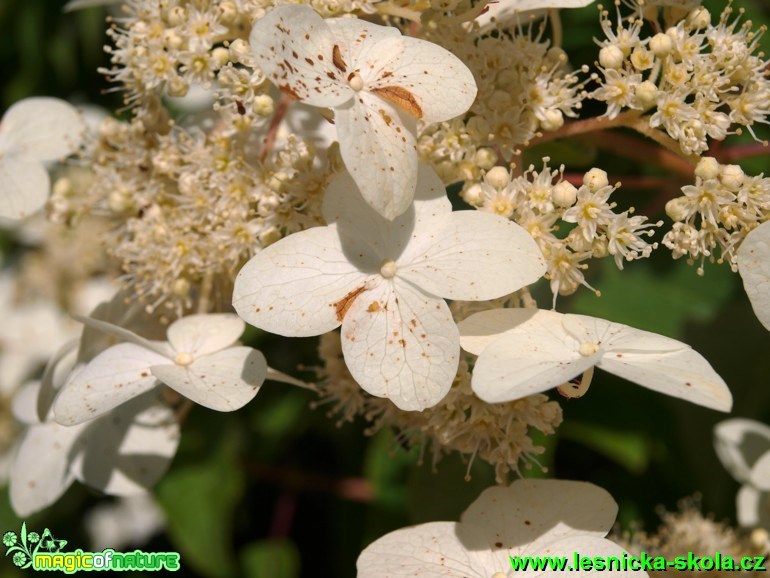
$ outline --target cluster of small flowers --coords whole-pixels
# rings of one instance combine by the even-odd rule
[[[616,206],[609,198],[619,185],[610,185],[605,171],[594,167],[584,175],[583,184],[578,188],[563,178],[563,167],[558,170],[549,169],[547,156],[542,170],[538,171],[532,165],[521,175],[514,178],[509,170],[499,166],[488,171],[480,181],[467,181],[462,194],[464,199],[479,209],[509,218],[521,225],[532,235],[546,258],[551,289],[554,295],[568,295],[575,292],[580,285],[588,286],[583,273],[589,259],[613,256],[618,268],[623,269],[623,262],[649,257],[658,244],[644,240],[654,234],[653,228],[661,226],[663,222],[649,223],[645,216],[631,216],[634,208],[618,213],[612,212]],[[557,236],[558,230],[568,227],[567,223],[576,225],[565,235]]]
[[[127,104],[147,105],[164,93],[169,96],[185,96],[192,86],[201,85],[209,89],[216,78],[220,87],[230,87],[229,94],[218,93],[233,110],[246,111],[239,113],[254,121],[263,120],[272,113],[272,100],[266,93],[270,85],[257,67],[246,40],[252,24],[274,6],[299,2],[266,0],[205,0],[192,3],[185,0],[132,0],[124,5],[127,16],[115,19],[108,32],[115,45],[107,49],[111,55],[112,68],[102,71],[126,93]],[[371,13],[379,0],[312,0],[309,4],[324,16],[340,15],[358,10]]]
[[[602,85],[591,93],[594,98],[607,104],[606,116],[612,120],[625,109],[651,113],[639,121],[648,124],[648,129],[663,129],[689,155],[698,155],[708,150],[708,138],[724,140],[734,125],[743,126],[754,135],[753,124],[767,122],[770,82],[765,73],[767,63],[762,52],[757,52],[765,26],[754,32],[750,19],[738,26],[744,10],[739,11],[739,17],[730,21],[734,9],[729,4],[722,13],[716,26],[711,21],[711,14],[703,7],[696,8],[682,21],[648,38],[642,38],[644,23],[639,13],[624,23],[618,14],[618,26],[614,29],[607,12],[602,12],[602,27],[607,39],[600,42],[599,65],[601,76],[595,73],[592,77]]]
[[[703,275],[703,262],[707,259],[720,262],[727,261],[733,270],[737,272],[737,259],[735,251],[749,232],[767,219],[767,214],[770,209],[770,179],[762,175],[750,177],[737,165],[720,165],[714,157],[703,157],[697,166],[695,172],[696,179],[695,184],[682,187],[683,196],[670,200],[666,206],[666,212],[675,222],[672,228],[664,237],[663,244],[671,250],[674,258],[686,256],[690,264],[699,259],[698,273]]]
[[[446,24],[445,19],[433,26],[427,25],[426,37],[447,48],[464,61],[474,75],[478,88],[478,95],[465,120],[457,119],[431,126],[422,132],[418,145],[424,162],[431,162],[447,183],[478,177],[478,169],[490,169],[497,161],[496,150],[505,158],[510,158],[520,145],[527,143],[541,131],[555,131],[564,124],[564,117],[576,117],[585,96],[578,76],[571,71],[566,52],[544,37],[544,22],[530,24],[525,30],[518,26],[519,20],[496,22],[489,26],[481,27],[478,22]]]
[[[258,140],[235,140],[215,130],[207,134],[200,130],[173,126],[167,134],[149,136],[141,119],[126,123],[107,118],[104,122],[90,160],[95,176],[84,190],[72,191],[70,187],[56,187],[50,204],[54,220],[69,222],[89,212],[112,221],[114,226],[106,237],[106,248],[122,267],[124,284],[133,288],[136,296],[154,309],[162,302],[178,316],[193,304],[191,290],[207,277],[224,304],[229,300],[232,280],[239,267],[260,247],[266,246],[287,234],[318,224],[321,193],[328,177],[328,169],[315,162],[315,147],[288,132],[264,160],[255,162],[248,160],[258,158]]]
[[[694,557],[713,556],[717,552],[739,561],[746,556],[768,555],[767,531],[759,529],[749,533],[741,532],[722,522],[717,522],[710,516],[705,516],[701,511],[698,497],[680,500],[678,512],[661,511],[662,523],[655,533],[638,532],[628,535],[610,537],[635,556],[645,551],[651,558],[660,556],[672,561],[679,556],[687,557],[690,552]],[[672,570],[655,572],[656,576],[696,577],[703,574],[702,570]],[[735,571],[709,571],[710,576],[735,576]],[[743,571],[740,576],[761,576],[763,572]]]
[[[461,360],[457,375],[448,394],[435,406],[420,412],[403,412],[387,400],[371,396],[362,390],[352,377],[343,359],[339,333],[324,334],[320,340],[319,355],[324,365],[317,369],[319,381],[316,387],[321,399],[316,406],[332,404],[327,415],[339,418],[338,425],[361,416],[371,424],[366,433],[372,435],[382,429],[390,429],[397,433],[399,441],[407,447],[419,447],[421,452],[430,451],[434,467],[446,453],[457,452],[471,464],[476,457],[494,466],[498,483],[507,483],[509,471],[520,472],[520,463],[527,469],[538,463],[536,457],[544,452],[544,448],[535,444],[530,433],[531,428],[547,435],[553,434],[562,421],[562,410],[558,403],[539,393],[501,404],[489,404],[480,400],[471,390],[471,374],[467,360]]]

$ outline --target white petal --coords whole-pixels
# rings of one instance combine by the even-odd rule
[[[736,500],[737,520],[740,526],[745,527],[755,527],[770,528],[770,492],[764,492],[749,485],[743,485],[740,489],[737,495]]]
[[[327,223],[336,223],[338,230],[346,242],[345,250],[353,255],[355,246],[378,257],[370,264],[378,269],[383,259],[397,260],[413,238],[430,234],[430,225],[436,217],[451,214],[451,204],[448,198],[443,184],[432,168],[427,165],[419,165],[417,187],[413,204],[404,213],[391,221],[383,217],[365,202],[350,174],[344,171],[337,175],[324,193],[323,216]]]
[[[168,340],[176,352],[187,352],[194,358],[222,350],[236,343],[245,330],[245,323],[234,314],[208,314],[206,315],[192,315],[180,318],[169,326],[167,334]]]
[[[749,481],[756,488],[763,491],[770,491],[770,450],[760,457],[754,465],[751,471],[751,475]]]
[[[11,407],[13,417],[20,422],[24,424],[32,425],[40,423],[37,414],[37,401],[40,391],[40,382],[34,381],[26,383],[19,388],[13,397]]]
[[[58,423],[71,425],[94,419],[126,401],[139,395],[154,387],[157,381],[150,371],[151,366],[170,363],[167,358],[130,343],[124,343],[109,348],[94,358],[86,367],[74,373],[63,387],[54,404],[54,413]]]
[[[586,356],[579,354],[579,343],[562,328],[561,315],[548,311],[539,311],[534,314],[529,309],[505,309],[497,311],[502,315],[506,315],[512,327],[482,350],[473,369],[472,388],[481,399],[490,403],[506,402],[544,391],[562,384],[578,376],[596,363],[600,358],[600,351]],[[473,316],[461,324],[462,331],[466,331],[470,323],[478,323]],[[471,340],[471,347],[477,346],[481,340],[476,339],[475,343]],[[460,343],[467,343],[468,339],[463,338]],[[520,322],[514,324],[517,316]]]
[[[615,567],[611,570],[593,568],[587,571],[580,568],[572,569],[576,553],[580,554],[581,559],[590,558],[593,566],[594,558],[601,557],[606,561],[610,556],[622,561],[628,553],[619,545],[607,539],[582,535],[568,537],[551,544],[537,552],[527,551],[528,555],[548,556],[554,558],[562,558],[567,560],[569,570],[544,572],[540,570],[527,570],[514,573],[517,578],[531,578],[547,576],[552,577],[592,577],[611,576],[615,578],[624,578],[628,577],[643,578],[649,575],[643,570],[619,570]]]
[[[652,390],[689,401],[696,404],[721,411],[729,411],[732,405],[732,396],[726,384],[703,357],[691,348],[670,352],[628,352],[606,351],[597,367]]]
[[[485,490],[463,514],[461,518],[463,525],[468,523],[485,530],[474,537],[468,536],[465,541],[475,540],[475,549],[491,542],[502,542],[502,547],[513,551],[535,552],[558,540],[580,536],[605,537],[614,523],[618,510],[617,505],[609,493],[601,488],[586,482],[540,479],[522,479],[514,482],[508,487],[492,487]]]
[[[742,278],[745,290],[750,300],[756,316],[765,327],[770,331],[770,222],[765,222],[748,234],[737,251],[738,268]]]
[[[168,358],[173,357],[173,352],[167,343],[149,340],[137,334],[130,330],[112,323],[91,317],[86,317],[73,314],[73,318],[79,321],[88,327],[95,329],[105,334],[113,337],[119,340],[134,344],[141,348],[151,351]],[[78,358],[82,358],[81,354]]]
[[[346,256],[336,225],[319,227],[292,234],[260,251],[241,269],[235,281],[233,296],[233,306],[240,317],[248,323],[261,329],[281,335],[297,337],[319,335],[339,326],[346,303],[363,289],[369,275],[358,268],[367,266],[366,262],[350,263],[357,255]],[[372,262],[367,265],[373,273],[379,265]]]
[[[10,498],[12,507],[19,517],[25,517],[54,503],[70,486],[74,478],[70,468],[72,457],[70,453],[78,437],[87,426],[85,424],[69,427],[53,423],[30,426],[23,438],[11,469],[10,484]]]
[[[153,366],[151,370],[158,379],[181,394],[198,404],[219,411],[233,411],[243,406],[254,398],[265,379],[267,371],[267,364],[262,353],[249,347],[237,346],[199,358],[187,367],[172,365]]]
[[[40,384],[40,391],[36,401],[37,422],[47,421],[56,397],[75,366],[77,355],[78,340],[74,339],[64,344],[51,358],[46,365]]]
[[[34,213],[44,206],[50,191],[50,182],[47,170],[39,161],[13,157],[0,158],[0,218],[11,219],[22,219]]]
[[[173,411],[160,403],[160,391],[156,389],[131,400],[91,424],[77,441],[75,448],[77,456],[72,465],[72,472],[79,481],[110,495],[132,495],[143,493],[157,482],[166,471],[177,450],[179,439],[179,426]]]
[[[560,318],[561,314],[531,308],[526,309],[492,309],[479,312],[470,316],[458,323],[461,337],[461,347],[466,351],[474,355],[480,355],[484,349],[507,332],[513,330],[519,325],[525,322],[537,314],[540,317],[551,316],[555,318]]]
[[[732,418],[717,424],[714,429],[714,439],[716,452],[723,465],[736,480],[742,483],[748,482],[751,475],[751,470],[759,458],[770,451],[770,427],[757,421],[741,418]]]
[[[350,101],[335,109],[335,120],[342,158],[367,203],[390,221],[407,210],[414,197],[417,179],[418,161],[415,138],[402,121],[397,110],[388,103],[362,90]]]
[[[660,353],[691,349],[688,345],[679,341],[657,334],[633,328],[629,326],[590,316],[567,314],[562,316],[562,322],[566,331],[581,343],[588,342],[595,343],[607,351],[617,352]]]
[[[333,64],[333,54],[335,39],[329,27],[315,11],[307,6],[289,5],[274,8],[254,24],[249,39],[250,46],[262,70],[279,88],[294,95],[307,104],[322,107],[335,107],[350,99],[354,93],[348,84],[344,73]]]
[[[76,151],[82,140],[86,130],[85,124],[79,112],[72,106],[60,99],[45,97],[34,97],[18,101],[7,110],[0,124],[0,140],[2,149],[15,156],[42,161],[54,161],[65,157]]]
[[[445,298],[465,300],[489,300],[509,294],[538,280],[546,271],[545,261],[539,248],[528,232],[514,222],[494,214],[477,211],[459,211],[432,221],[431,232],[415,240],[399,260],[398,275],[428,292]]]
[[[400,36],[383,39],[369,55],[371,70],[362,69],[366,90],[397,105],[402,106],[405,111],[427,123],[449,120],[466,112],[474,102],[477,90],[473,75],[466,65],[450,52],[438,45],[421,39]]]
[[[340,55],[349,73],[357,69],[362,73],[368,73],[364,68],[371,60],[371,53],[377,53],[377,45],[389,37],[402,37],[400,32],[395,26],[384,26],[368,22],[359,18],[338,17],[325,19],[326,24],[332,32],[334,39],[340,50]]]
[[[459,359],[459,336],[448,307],[444,301],[425,294],[402,282],[383,282],[376,288],[361,294],[354,302],[344,319],[342,329],[342,352],[351,374],[364,390],[375,396],[388,398],[403,410],[422,410],[439,402],[449,390],[456,375]]]
[[[517,14],[528,11],[537,10],[542,10],[552,8],[580,8],[592,4],[595,0],[500,0],[498,1],[492,1],[488,3],[485,11],[476,18],[482,30],[492,25],[494,20],[504,25],[517,23]],[[519,17],[525,22],[527,17],[525,14]]]
[[[404,578],[417,576],[427,578],[464,578],[471,577],[490,578],[497,572],[505,573],[510,567],[505,556],[493,554],[489,549],[480,549],[472,550],[457,537],[462,525],[452,522],[433,522],[394,531],[380,538],[365,548],[357,560],[357,578]]]

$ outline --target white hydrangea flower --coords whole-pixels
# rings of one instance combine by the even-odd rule
[[[742,484],[736,499],[737,518],[740,525],[746,527],[758,526],[770,530],[770,427],[757,421],[740,418],[735,418],[717,424],[714,430],[715,449],[722,463],[735,480]]]
[[[485,490],[463,514],[460,522],[433,522],[397,530],[373,542],[360,555],[357,562],[358,578],[390,578],[419,576],[425,578],[502,578],[515,575],[525,577],[560,575],[558,571],[512,571],[509,556],[562,556],[572,558],[574,551],[587,557],[602,556],[624,556],[625,550],[605,537],[614,523],[618,509],[614,499],[604,490],[587,482],[537,479],[521,479],[506,487],[493,487]],[[612,571],[612,577],[647,576],[645,571]],[[565,575],[584,575],[588,573],[564,571]]]
[[[148,494],[120,498],[113,502],[99,504],[85,514],[83,521],[90,538],[92,551],[101,551],[107,548],[118,550],[125,550],[132,546],[144,545],[151,538],[165,527],[165,517],[163,511]]]
[[[263,353],[237,343],[246,325],[233,314],[209,314],[184,317],[168,326],[167,342],[151,341],[118,326],[91,318],[80,318],[84,323],[126,341],[108,348],[94,357],[84,368],[73,373],[56,399],[54,408],[56,420],[61,424],[72,425],[90,420],[163,383],[200,405],[219,411],[232,411],[238,409],[253,399],[267,375],[267,365]]]
[[[437,404],[449,390],[459,363],[459,336],[450,311],[443,298],[466,300],[486,300],[503,296],[537,280],[545,271],[545,262],[533,239],[521,227],[503,217],[478,211],[453,212],[442,183],[432,169],[420,167],[415,201],[408,211],[392,221],[383,218],[363,200],[349,174],[338,175],[325,194],[323,212],[328,225],[293,234],[262,250],[245,265],[235,280],[233,305],[242,319],[259,328],[285,336],[310,336],[323,334],[342,325],[342,349],[347,366],[356,381],[370,394],[391,399],[402,410],[420,410]]]
[[[95,420],[73,426],[64,426],[55,422],[49,407],[47,422],[38,420],[37,406],[39,402],[40,384],[32,384],[20,390],[14,401],[14,413],[17,419],[28,427],[20,443],[11,468],[10,483],[11,505],[18,516],[25,517],[50,505],[59,499],[75,480],[111,495],[128,496],[144,493],[163,476],[176,452],[179,441],[179,427],[172,410],[163,404],[160,390],[156,388],[137,397]],[[59,367],[55,380],[60,386],[76,358],[72,354]]]
[[[85,124],[77,110],[62,100],[45,97],[34,97],[17,102],[7,110],[0,123],[0,218],[21,219],[40,209],[45,204],[50,188],[50,179],[44,163],[62,159],[76,151],[85,133]]]
[[[565,384],[595,366],[652,390],[720,411],[729,411],[732,405],[732,396],[725,383],[704,358],[686,344],[673,339],[590,316],[566,314],[536,309],[496,309],[478,313],[459,323],[462,349],[479,356],[473,371],[472,388],[480,398],[491,403],[510,401]]]
[[[766,328],[770,331],[770,222],[765,222],[754,229],[746,236],[736,253],[738,269],[743,280],[744,287],[757,317]]]
[[[439,46],[423,40],[402,36],[396,28],[376,25],[356,18],[333,18],[324,20],[310,6],[288,5],[275,8],[255,24],[250,36],[250,45],[263,71],[283,91],[310,105],[333,109],[342,158],[368,203],[384,216],[392,220],[408,208],[415,190],[418,166],[414,119],[429,123],[445,121],[466,112],[476,97],[476,86],[472,73],[458,58]]]

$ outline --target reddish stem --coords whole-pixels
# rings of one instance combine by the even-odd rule
[[[770,147],[765,143],[759,142],[761,143],[753,143],[733,146],[729,148],[723,149],[717,157],[722,162],[737,161],[757,156],[761,156],[770,153]]]
[[[277,133],[280,125],[287,111],[289,106],[294,99],[289,95],[282,93],[281,97],[279,101],[268,129],[262,149],[260,152],[260,160],[264,161],[270,153],[274,145]]]

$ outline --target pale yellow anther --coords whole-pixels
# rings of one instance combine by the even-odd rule
[[[584,342],[580,344],[579,352],[581,356],[588,357],[595,354],[598,350],[598,344],[591,342]]]
[[[176,356],[174,360],[175,364],[182,366],[186,366],[190,365],[193,361],[193,357],[188,353],[184,352],[179,352]]]
[[[382,276],[387,279],[393,278],[395,276],[397,269],[396,263],[392,260],[386,259],[381,266],[380,272]]]

